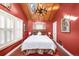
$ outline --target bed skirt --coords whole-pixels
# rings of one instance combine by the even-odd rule
[[[34,54],[48,54],[52,55],[55,54],[56,51],[55,51],[51,49],[26,49],[28,50],[24,50],[21,52],[25,55]]]

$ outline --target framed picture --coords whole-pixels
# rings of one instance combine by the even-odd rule
[[[61,18],[61,32],[70,32],[70,24],[69,20],[71,20],[67,18],[63,18],[62,20]]]

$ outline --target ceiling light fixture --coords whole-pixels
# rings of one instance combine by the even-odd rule
[[[47,8],[46,8],[40,3],[38,4],[34,3],[30,3],[29,5],[31,9],[32,13],[37,15],[42,16],[46,14],[47,14]]]
[[[35,10],[35,14],[41,15],[42,16],[46,14],[47,14],[47,9],[45,8],[37,7],[36,12]]]

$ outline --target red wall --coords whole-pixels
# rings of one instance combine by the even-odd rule
[[[0,9],[1,9],[15,16],[27,21],[26,18],[26,16],[24,16],[23,12],[22,12],[20,7],[19,4],[15,3],[13,4],[12,4],[10,9],[5,8],[4,6],[0,5]]]
[[[75,55],[79,55],[79,18],[75,21],[72,21],[71,19],[70,24],[70,32],[69,33],[63,32],[61,32],[61,20],[63,16],[63,15],[67,14],[75,16],[78,16],[79,17],[79,4],[61,4],[61,7],[57,14],[57,18],[56,16],[57,22],[57,38],[59,43],[59,40],[62,41],[63,47],[65,48],[73,54]]]
[[[22,19],[27,26],[27,18],[22,11],[19,5],[20,4],[15,3],[13,4],[12,5],[10,10],[9,10],[1,5],[0,4],[0,9],[1,9],[13,15]],[[23,41],[27,36],[27,32],[25,32],[24,35],[23,39],[21,41],[17,42],[10,46],[0,51],[0,54],[1,56],[6,54],[17,46],[23,42]]]
[[[47,33],[50,32],[52,33],[52,22],[46,21],[42,21],[46,23],[46,27],[47,27],[45,32]],[[33,29],[32,25],[33,27],[33,22],[36,22],[32,20],[28,20],[28,32],[32,32],[33,31],[32,27]],[[51,35],[52,37],[52,34]]]

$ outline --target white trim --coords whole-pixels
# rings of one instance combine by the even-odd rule
[[[5,55],[5,56],[9,56],[10,55],[21,46],[21,44],[19,45],[15,48]]]
[[[22,40],[22,39],[18,40],[15,40],[11,42],[5,44],[1,46],[0,45],[0,50],[2,50],[6,48],[19,41]]]
[[[56,44],[64,51],[70,56],[74,56],[74,55],[70,53],[70,52],[58,43],[55,41]]]
[[[57,22],[56,20],[53,24],[52,22],[53,28],[52,26],[53,30],[52,28],[53,34],[53,38],[56,42],[57,40]]]

